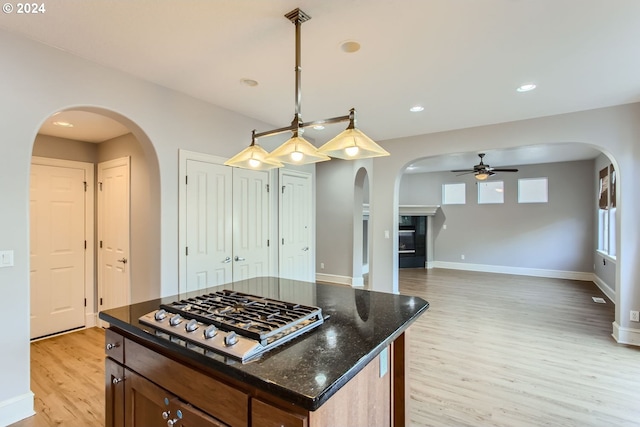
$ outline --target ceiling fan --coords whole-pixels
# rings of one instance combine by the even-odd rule
[[[480,160],[479,164],[473,166],[473,169],[457,170],[452,170],[453,173],[459,172],[458,176],[467,174],[474,173],[476,180],[485,180],[497,172],[518,172],[518,169],[510,168],[494,168],[487,164],[483,164],[483,159],[486,153],[479,153]]]

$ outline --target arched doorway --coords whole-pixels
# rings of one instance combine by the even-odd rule
[[[617,183],[617,164],[614,158],[600,149],[586,144],[557,144],[491,150],[490,162],[494,167],[515,166],[520,170],[517,174],[497,174],[490,179],[504,182],[504,201],[499,205],[479,205],[477,184],[481,182],[470,175],[452,173],[451,170],[462,169],[465,163],[473,167],[475,152],[420,158],[407,163],[400,174],[398,191],[398,204],[444,204],[442,194],[447,185],[462,185],[467,199],[459,205],[444,206],[434,218],[434,232],[439,241],[435,266],[442,268],[593,281],[612,302],[618,305],[620,296],[616,289],[618,262],[616,252],[619,248],[618,211],[620,192],[615,190]],[[519,200],[521,181],[528,181],[542,177],[548,184],[549,203],[532,203]],[[535,151],[546,152],[544,162],[532,155]],[[527,157],[527,161],[507,160]],[[603,191],[602,178],[607,176]],[[550,156],[554,151],[558,157]]]
[[[32,280],[32,313],[37,303],[40,314],[72,312],[80,304],[81,316],[76,316],[74,321],[49,328],[32,331],[31,338],[53,334],[64,330],[97,325],[97,312],[106,307],[106,298],[101,285],[112,278],[100,271],[100,257],[93,255],[107,248],[107,234],[100,234],[100,214],[106,205],[94,203],[107,189],[106,175],[96,177],[96,170],[107,170],[99,167],[117,159],[126,159],[127,166],[121,167],[129,174],[123,203],[111,203],[120,209],[110,213],[101,220],[115,219],[127,214],[127,218],[119,218],[131,227],[120,233],[128,238],[126,256],[120,256],[122,270],[126,275],[126,302],[135,302],[160,294],[160,208],[159,167],[155,150],[145,133],[131,120],[110,110],[92,107],[74,107],[61,110],[44,121],[34,141],[32,152],[31,226]],[[76,168],[81,165],[84,169],[82,199],[83,206],[80,220],[68,221],[66,216],[58,214],[56,221],[64,223],[66,227],[52,226],[58,241],[73,247],[75,252],[82,252],[83,264],[74,266],[61,264],[57,267],[56,274],[66,270],[70,276],[74,270],[82,269],[80,289],[69,285],[48,293],[39,291],[69,281],[51,279],[57,275],[49,273],[38,275],[35,270],[42,272],[42,264],[33,261],[38,248],[37,237],[50,232],[33,219],[38,216],[37,201],[33,201],[34,172],[52,171],[57,172]],[[66,228],[78,222],[83,223],[71,240]],[[110,225],[104,232],[113,234],[118,228],[115,221],[108,221]],[[77,242],[79,235],[83,242]]]

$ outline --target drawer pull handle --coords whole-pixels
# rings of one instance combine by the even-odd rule
[[[120,346],[120,344],[118,343],[109,343],[107,344],[106,345],[106,350],[111,350]]]
[[[176,413],[177,418],[167,420],[167,426],[169,427],[173,427],[178,421],[182,419],[183,416],[181,410],[177,410]],[[163,412],[163,416],[164,418],[164,414]]]

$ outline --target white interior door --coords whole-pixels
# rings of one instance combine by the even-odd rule
[[[269,275],[269,196],[268,192],[269,176],[268,171],[257,171],[233,168],[233,177],[233,281],[243,280],[249,278]]]
[[[232,232],[232,168],[223,165],[193,160],[187,160],[186,201],[188,209],[186,211],[186,291],[191,291],[231,282],[233,269]]]
[[[98,164],[98,281],[99,311],[130,304],[130,299],[130,192],[130,164],[128,156]]]
[[[315,270],[312,264],[312,254],[314,249],[312,245],[312,225],[313,219],[311,199],[311,175],[297,171],[280,170],[280,190],[279,207],[280,217],[279,224],[280,236],[279,275],[284,278],[313,282],[315,281]]]
[[[67,330],[85,326],[85,217],[85,170],[81,168],[73,168],[33,164],[31,168],[30,193],[30,235],[31,339]]]

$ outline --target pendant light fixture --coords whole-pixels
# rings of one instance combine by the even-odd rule
[[[351,160],[383,156],[389,156],[388,152],[356,128],[356,114],[355,109],[351,109],[348,115],[327,119],[308,122],[303,122],[301,116],[301,52],[300,43],[301,25],[310,19],[309,15],[297,8],[284,16],[295,25],[295,40],[296,44],[295,61],[295,114],[290,126],[258,133],[253,131],[251,145],[227,161],[225,165],[249,169],[264,170],[283,166],[283,163],[300,165],[326,161],[332,157]],[[336,123],[349,121],[347,129],[318,149],[302,137],[305,127],[316,126]],[[279,147],[269,154],[255,142],[258,138],[279,134],[284,132],[292,132],[292,137]]]

